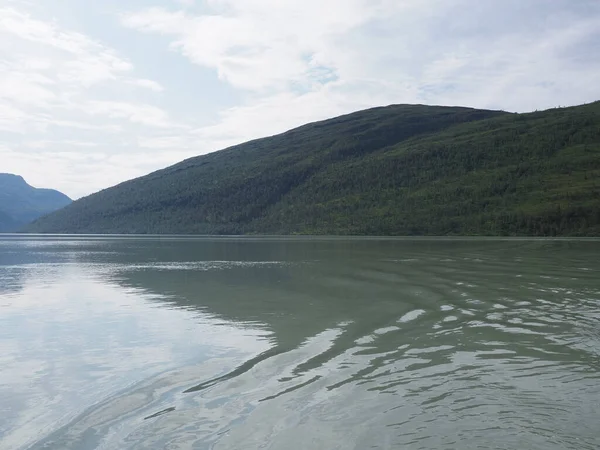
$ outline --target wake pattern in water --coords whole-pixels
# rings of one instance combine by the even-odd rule
[[[327,270],[327,264],[311,261],[303,270],[306,283],[289,284],[286,289],[300,291],[307,300],[306,309],[290,319],[300,328],[317,331],[307,335],[281,332],[272,336],[272,349],[220,371],[198,379],[198,368],[185,368],[134,388],[129,395],[144,397],[126,416],[115,414],[123,398],[109,400],[102,408],[94,407],[47,442],[72,448],[84,448],[104,442],[106,448],[167,448],[224,449],[241,448],[296,449],[400,448],[421,449],[600,449],[600,289],[597,266],[584,259],[549,261],[547,251],[516,257],[480,252],[452,255],[432,251],[405,255],[401,258],[368,259]],[[111,420],[102,422],[96,417],[101,409],[105,415],[114,408]],[[98,440],[91,440],[90,428]]]

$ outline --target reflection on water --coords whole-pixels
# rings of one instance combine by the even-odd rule
[[[599,241],[539,240],[443,240],[200,238],[5,237],[0,246],[0,449],[41,448],[72,449],[239,448],[302,449],[395,448],[428,449],[595,449],[600,448],[600,278]]]

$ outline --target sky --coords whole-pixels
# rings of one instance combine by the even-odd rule
[[[75,199],[188,158],[256,138],[272,135],[303,124],[374,106],[404,103],[468,106],[522,112],[600,101],[600,0],[77,0],[0,0],[0,172],[17,173],[35,186],[58,189]]]

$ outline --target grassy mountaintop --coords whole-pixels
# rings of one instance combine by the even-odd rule
[[[308,125],[271,137],[257,140],[189,160],[86,197],[33,223],[26,231],[84,233],[134,233],[283,234],[296,233],[319,234],[428,235],[467,234],[500,235],[600,235],[600,103],[524,114],[451,107],[399,105],[371,109]]]
[[[57,191],[49,189],[40,189],[30,186],[21,176],[4,173],[0,173],[0,232],[6,232],[15,231],[24,225],[43,215],[54,211],[72,202],[67,196]]]

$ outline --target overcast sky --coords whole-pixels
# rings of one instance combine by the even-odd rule
[[[258,137],[274,134],[302,124],[373,106],[401,103],[460,105],[522,112],[600,100],[600,0],[44,0],[0,0],[0,172],[18,173],[34,186],[56,188],[76,198],[191,157]]]

